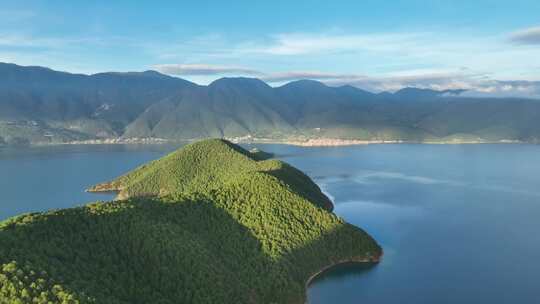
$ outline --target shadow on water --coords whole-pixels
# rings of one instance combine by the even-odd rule
[[[320,283],[327,281],[336,281],[345,280],[358,277],[364,275],[373,270],[379,263],[365,263],[367,262],[359,263],[352,262],[350,263],[343,263],[332,267],[318,275],[311,281],[308,287],[311,287]]]

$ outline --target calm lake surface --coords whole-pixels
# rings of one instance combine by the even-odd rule
[[[334,201],[336,213],[352,223],[366,230],[378,240],[385,252],[383,261],[376,266],[346,265],[325,273],[313,282],[308,291],[309,303],[540,303],[540,146],[530,145],[376,145],[328,148],[305,148],[280,145],[256,145],[308,173]],[[161,156],[175,148],[171,146],[103,146],[70,146],[17,149],[0,149],[0,220],[24,212],[70,207],[92,201],[111,199],[111,195],[85,194],[84,189],[92,184],[111,179],[143,163]]]

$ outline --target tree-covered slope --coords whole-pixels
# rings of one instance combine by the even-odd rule
[[[262,152],[254,153],[247,151],[240,147],[225,140],[214,139],[202,141],[195,144],[188,145],[162,158],[144,165],[115,180],[92,187],[89,191],[119,191],[119,198],[125,198],[137,196],[156,196],[188,191],[205,192],[220,188],[246,176],[258,172],[262,172],[277,179],[288,187],[294,189],[295,193],[305,197],[314,204],[331,210],[332,204],[315,183],[301,171],[281,161],[272,159],[261,160],[257,157]]]
[[[0,223],[0,303],[302,303],[305,299],[305,284],[309,277],[327,265],[347,261],[378,261],[382,250],[371,237],[360,229],[346,223],[328,210],[327,199],[307,176],[288,165],[274,160],[260,160],[248,151],[223,140],[207,140],[189,146],[128,173],[112,183],[128,193],[131,198],[105,203],[94,203],[83,207],[21,216]]]
[[[91,75],[74,74],[56,71],[47,68],[0,63],[0,136],[4,137],[8,143],[24,140],[34,143],[58,143],[81,139],[104,138],[114,138],[122,135],[127,125],[132,122],[151,105],[196,85],[185,80],[168,76],[151,71],[136,73],[102,73]]]
[[[132,123],[128,125],[124,137],[140,137],[142,133],[146,136],[174,139],[188,139],[214,137],[239,137],[251,134],[264,137],[283,138],[295,130],[278,112],[274,107],[275,96],[272,88],[260,80],[245,78],[225,78],[216,81],[205,87],[198,87],[174,96],[151,106]]]
[[[162,138],[172,140],[187,140],[214,137],[237,138],[261,138],[277,140],[293,140],[309,138],[332,138],[374,140],[398,140],[420,142],[463,140],[468,141],[489,141],[514,140],[526,142],[540,142],[540,101],[532,99],[504,98],[461,98],[462,89],[441,91],[408,87],[394,93],[374,94],[351,86],[331,87],[317,81],[309,80],[294,81],[279,87],[271,87],[261,80],[250,78],[222,78],[206,86],[200,86],[181,79],[150,71],[138,73],[103,73],[91,75],[70,74],[39,67],[26,67],[0,63],[0,135],[7,144],[36,143],[62,143],[76,140],[114,138]]]

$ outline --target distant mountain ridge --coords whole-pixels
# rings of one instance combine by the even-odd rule
[[[372,140],[394,140],[418,142],[443,142],[506,141],[539,142],[540,136],[540,105],[539,100],[511,98],[477,98],[461,97],[462,90],[439,91],[415,88],[405,88],[394,93],[373,93],[351,86],[331,87],[314,80],[294,81],[279,87],[272,87],[259,79],[239,77],[222,78],[204,86],[154,71],[136,72],[111,72],[88,75],[60,72],[41,67],[25,67],[12,64],[0,63],[0,144],[59,143],[81,140],[117,138],[160,138],[174,140],[196,139],[210,137],[246,137],[279,140],[318,138],[330,138]]]

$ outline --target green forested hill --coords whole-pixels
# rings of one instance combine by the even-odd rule
[[[72,74],[41,67],[25,67],[12,64],[0,63],[0,135],[9,143],[46,143],[51,142],[55,143],[85,139],[118,137],[124,133],[126,125],[132,122],[152,104],[169,96],[177,94],[196,85],[187,81],[150,71],[138,73],[102,73],[91,75]]]
[[[175,139],[188,139],[212,137],[238,137],[252,134],[264,137],[283,138],[296,129],[282,117],[274,107],[275,103],[275,96],[272,88],[260,80],[244,78],[225,78],[214,82],[206,87],[199,87],[191,89],[151,106],[132,123],[127,126],[124,137],[135,137],[148,136]]]
[[[89,191],[119,191],[119,197],[124,198],[138,196],[146,196],[165,195],[180,192],[207,192],[217,188],[221,188],[253,174],[262,172],[278,179],[289,187],[293,188],[296,194],[303,196],[316,205],[331,210],[332,204],[316,185],[302,172],[281,161],[272,159],[260,160],[255,153],[249,152],[240,147],[225,140],[215,140],[202,141],[185,147],[162,158],[140,167],[113,181],[97,185]]]
[[[138,73],[103,73],[91,75],[70,74],[39,67],[27,67],[0,63],[0,138],[8,144],[41,143],[58,143],[88,139],[123,138],[161,138],[173,140],[183,140],[213,137],[253,137],[280,140],[312,138],[331,138],[377,140],[399,140],[420,142],[457,140],[476,141],[490,141],[513,140],[528,142],[540,142],[540,101],[532,99],[504,98],[471,98],[461,97],[462,90],[445,91],[411,88],[406,88],[394,93],[374,94],[351,86],[329,87],[320,82],[309,80],[296,81],[274,88],[257,79],[247,78],[222,78],[206,86],[200,86],[181,79],[150,71]]]
[[[21,216],[0,223],[0,303],[303,303],[305,296],[305,283],[309,277],[327,265],[347,261],[377,261],[382,250],[371,237],[360,229],[346,223],[329,211],[329,201],[306,175],[287,164],[274,160],[261,160],[239,147],[223,140],[206,140],[189,146],[139,168],[110,183],[97,186],[94,190],[120,189],[129,199],[105,203],[94,203],[83,207]]]

